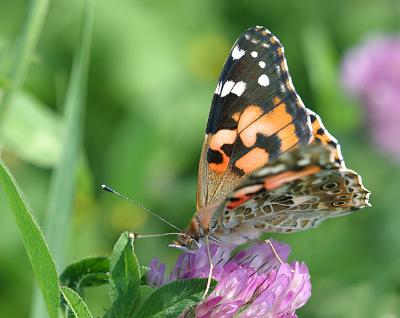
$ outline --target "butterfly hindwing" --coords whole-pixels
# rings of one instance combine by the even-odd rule
[[[206,131],[206,136],[200,160],[197,206],[200,207],[220,201],[247,175],[278,158],[281,154],[300,144],[307,144],[311,139],[312,129],[309,115],[300,98],[296,93],[289,74],[283,48],[278,39],[263,27],[255,27],[249,29],[241,35],[232,48],[219,79],[213,99]]]
[[[213,216],[210,223],[210,232],[234,232],[244,238],[256,237],[262,232],[291,232],[313,228],[325,219],[343,215],[368,205],[369,191],[365,189],[358,174],[341,166],[335,159],[334,153],[328,146],[313,144],[314,145],[303,146],[282,155],[279,159],[255,172],[243,181],[227,198]]]

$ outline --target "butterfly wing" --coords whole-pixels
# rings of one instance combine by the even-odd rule
[[[319,115],[309,109],[306,110],[308,114],[312,125],[312,135],[310,143],[322,144],[328,147],[326,148],[331,151],[335,161],[338,164],[345,169],[345,163],[341,151],[341,147],[336,138],[331,135],[324,126],[321,119]]]
[[[314,144],[300,147],[284,154],[272,163],[253,173],[232,192],[214,214],[209,225],[210,232],[221,235],[234,234],[238,243],[249,239],[258,237],[262,232],[293,232],[313,228],[327,218],[341,216],[369,205],[369,192],[363,185],[360,176],[355,172],[345,168],[335,160],[335,147],[318,144]],[[232,238],[228,241],[232,242]]]
[[[308,144],[311,139],[312,128],[309,115],[300,98],[297,94],[290,78],[283,48],[278,39],[263,27],[255,27],[249,29],[238,38],[230,52],[218,82],[213,99],[200,160],[197,199],[197,208],[222,201],[241,181],[247,175],[278,158],[281,154],[300,144]]]

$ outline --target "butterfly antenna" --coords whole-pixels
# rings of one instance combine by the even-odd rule
[[[180,232],[179,234],[184,232],[184,231],[171,223],[157,214],[148,209],[139,203],[123,194],[120,193],[108,186],[104,184],[100,186],[102,187],[102,189],[113,194],[122,198],[144,210],[146,212],[157,218]]]
[[[179,235],[183,233],[179,232],[180,233],[172,232],[168,232],[170,233],[153,234],[139,234],[133,233],[134,238],[151,238],[167,236],[174,235]]]

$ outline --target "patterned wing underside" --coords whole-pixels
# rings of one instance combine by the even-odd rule
[[[283,48],[278,39],[263,27],[254,27],[246,31],[235,43],[225,64],[217,85],[213,99],[199,166],[199,180],[197,198],[197,205],[198,209],[206,205],[222,201],[240,182],[245,176],[279,157],[283,153],[300,144],[306,144],[310,142],[312,129],[309,116],[300,98],[296,93],[289,74]]]
[[[303,146],[282,155],[278,160],[254,173],[232,193],[216,212],[210,222],[210,233],[223,236],[233,232],[244,240],[258,237],[262,232],[281,232],[285,233],[313,228],[327,218],[341,216],[369,205],[369,191],[364,188],[360,176],[353,171],[342,167],[335,159],[335,153],[327,147],[315,144],[313,145]]]

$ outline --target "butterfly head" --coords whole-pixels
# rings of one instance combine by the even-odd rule
[[[187,233],[181,233],[178,238],[178,240],[174,241],[170,244],[169,243],[169,247],[171,247],[179,249],[186,251],[193,251],[199,249],[201,245],[199,241]]]

